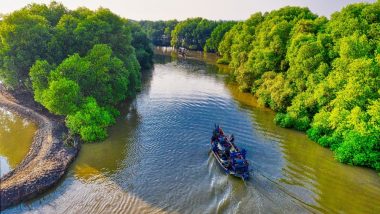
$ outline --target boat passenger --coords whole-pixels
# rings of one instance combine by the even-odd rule
[[[219,136],[219,139],[218,139],[220,143],[222,143],[223,146],[224,144],[224,138],[221,136]]]
[[[229,157],[230,157],[230,151],[231,150],[227,149],[225,151],[226,156]]]
[[[225,141],[226,142],[222,145],[226,148],[229,149],[231,148],[231,145]]]
[[[219,127],[219,134],[223,136],[224,136],[224,134],[223,130]]]
[[[217,140],[217,136],[213,135],[211,139],[212,141],[216,141]]]

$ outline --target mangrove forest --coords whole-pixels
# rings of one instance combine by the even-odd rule
[[[380,0],[323,2],[311,1],[234,2],[210,0],[145,2],[132,0],[127,2],[113,1],[79,2],[67,0],[61,2],[37,3],[41,1],[22,0],[0,7],[0,213],[307,213],[380,213]]]
[[[170,33],[170,45],[176,48],[182,47],[191,50],[202,50],[220,55],[218,63],[229,65],[231,76],[235,79],[241,90],[257,97],[259,103],[276,111],[275,121],[279,126],[305,131],[312,140],[334,151],[336,159],[344,163],[370,167],[380,171],[380,1],[372,4],[366,3],[352,4],[333,14],[330,19],[315,14],[307,8],[293,7],[286,7],[266,13],[255,13],[249,19],[240,22],[222,21],[213,21],[201,18],[192,18],[179,22]],[[171,26],[173,21],[150,23],[140,22],[155,46],[163,43],[156,42],[169,37],[168,33],[157,31],[164,26]]]

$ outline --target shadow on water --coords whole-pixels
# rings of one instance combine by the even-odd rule
[[[274,113],[270,110],[260,107],[252,96],[239,92],[236,86],[226,83],[225,66],[219,66],[209,63],[208,56],[198,53],[191,53],[185,60],[170,52],[163,54],[156,54],[154,70],[143,74],[143,88],[136,98],[127,102],[121,107],[122,115],[109,131],[109,137],[105,142],[83,145],[80,155],[58,187],[40,198],[6,211],[12,213],[35,211],[51,213],[79,212],[102,213],[118,212],[131,213],[158,213],[162,212],[187,213],[293,213],[315,212],[378,213],[380,209],[378,200],[380,192],[380,178],[371,170],[343,165],[333,160],[331,152],[310,141],[302,133],[277,127],[273,122]],[[214,123],[220,123],[226,132],[235,134],[238,145],[247,149],[252,171],[250,180],[246,182],[225,174],[209,152],[209,140]]]

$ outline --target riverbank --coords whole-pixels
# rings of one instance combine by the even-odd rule
[[[171,47],[163,47],[155,46],[155,54],[169,56],[174,59],[185,60],[183,59],[195,60],[216,66],[218,68],[218,72],[229,75],[226,77],[229,83],[238,87],[240,86],[236,81],[235,77],[231,76],[230,66],[223,64],[217,64],[218,59],[220,59],[218,55],[214,53],[209,53],[201,51],[187,51],[186,56],[182,56],[177,54],[177,50]],[[313,138],[307,134],[307,130],[300,130],[293,126],[285,126],[277,121],[273,120],[271,121],[278,126],[291,130],[298,131],[306,135],[312,142],[317,144],[320,146],[326,147],[333,152],[329,146],[323,145],[317,140]],[[254,100],[255,106],[259,106],[267,109],[275,113],[279,113],[279,112],[265,105],[261,102],[259,102],[260,98],[255,94],[247,92],[243,92],[242,94],[248,95],[243,99]],[[377,169],[366,165],[354,164],[343,161],[337,157],[336,151],[334,151],[333,155],[336,161],[343,164],[352,165],[356,167],[368,168],[376,172],[379,177],[380,175],[380,171]]]
[[[71,146],[65,145],[64,141],[68,131],[64,123],[64,118],[50,114],[47,110],[34,101],[32,95],[26,92],[9,92],[0,86],[0,106],[31,120],[38,125],[38,129],[34,137],[30,150],[22,162],[12,171],[0,178],[0,210],[3,210],[11,206],[30,199],[36,196],[50,188],[59,181],[66,171],[68,167],[78,153],[79,149],[79,145]]]

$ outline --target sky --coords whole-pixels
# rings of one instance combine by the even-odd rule
[[[84,6],[92,9],[96,9],[100,7],[108,8],[115,13],[125,18],[137,20],[167,20],[172,19],[183,20],[192,17],[201,17],[216,20],[245,20],[252,14],[256,12],[265,12],[280,8],[288,5],[295,6],[309,7],[312,12],[328,17],[334,12],[349,4],[357,2],[374,2],[377,0],[57,0],[70,9],[75,9],[80,6]],[[22,7],[30,3],[49,3],[51,0],[0,0],[0,13],[9,13]]]

